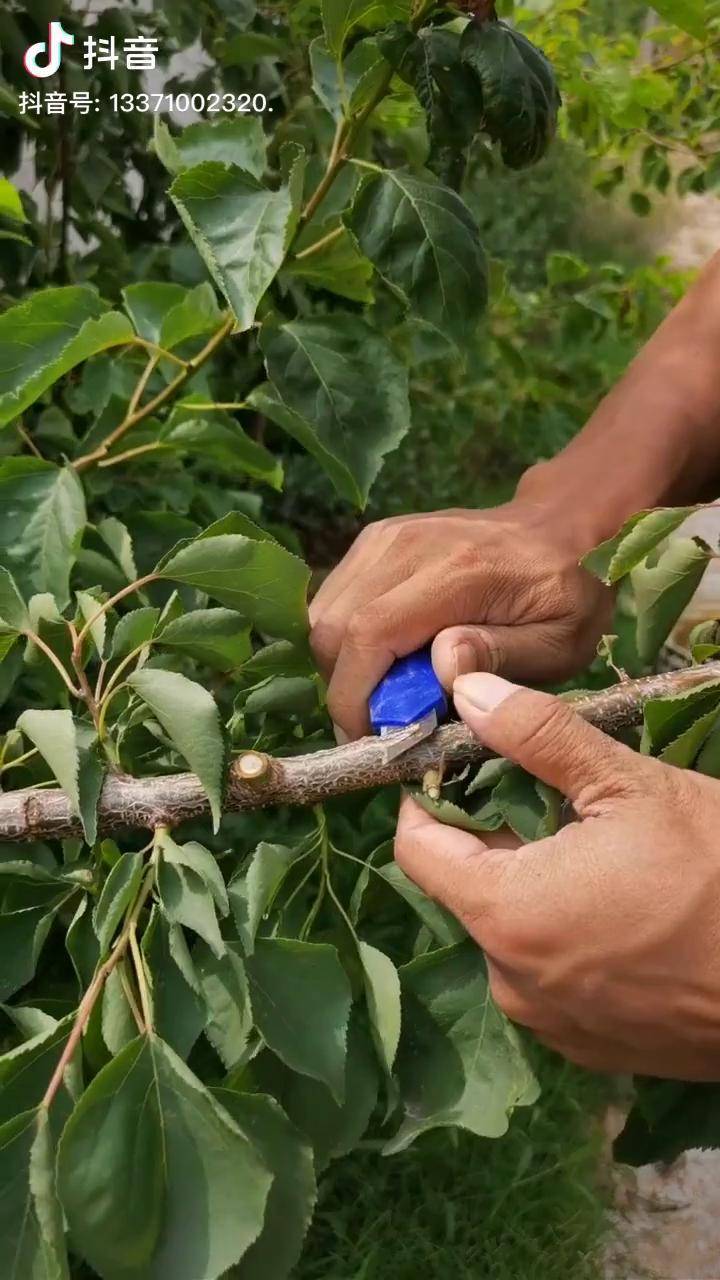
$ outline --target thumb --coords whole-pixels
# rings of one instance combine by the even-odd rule
[[[462,625],[445,629],[436,636],[432,648],[432,662],[438,678],[446,689],[451,689],[456,678],[475,671],[500,672],[507,677],[537,681],[547,681],[563,677],[567,672],[567,659],[565,650],[557,642],[557,623],[529,623],[525,625],[502,626],[482,625]]]
[[[580,817],[588,812],[591,802],[605,797],[625,795],[638,791],[642,760],[630,748],[618,743],[577,715],[569,703],[551,695],[521,688],[500,677],[487,673],[460,676],[454,683],[454,699],[459,714],[477,736],[493,750],[517,763],[543,782],[558,789],[572,801]]]

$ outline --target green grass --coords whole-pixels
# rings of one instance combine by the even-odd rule
[[[361,1151],[330,1168],[321,1182],[319,1204],[303,1258],[293,1280],[599,1280],[598,1248],[606,1232],[606,1194],[599,1171],[601,1141],[597,1119],[608,1090],[603,1083],[545,1054],[537,1056],[544,1094],[537,1107],[517,1114],[506,1137],[494,1143],[449,1130],[431,1135],[402,1155],[384,1158],[375,1151]]]

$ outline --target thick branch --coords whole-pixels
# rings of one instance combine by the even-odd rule
[[[388,764],[379,738],[366,738],[348,745],[292,758],[266,758],[252,753],[231,765],[225,802],[226,811],[240,811],[284,805],[310,805],[336,796],[381,785],[420,780],[428,770],[443,764],[479,763],[492,755],[461,722],[442,726],[430,739]],[[107,778],[99,805],[99,826],[102,831],[177,825],[210,812],[207,800],[195,774],[178,774],[145,779],[114,775]],[[646,700],[684,692],[720,677],[720,660],[697,667],[621,683],[606,690],[580,697],[572,704],[579,715],[610,734],[639,723]],[[11,841],[68,837],[82,832],[63,791],[29,788],[0,796],[0,840]]]

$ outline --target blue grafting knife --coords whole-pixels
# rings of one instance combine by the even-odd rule
[[[377,686],[369,700],[370,721],[373,731],[385,740],[384,758],[387,764],[432,734],[448,710],[447,697],[433,669],[429,648],[398,659]]]

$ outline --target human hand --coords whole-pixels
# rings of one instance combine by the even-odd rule
[[[517,501],[487,512],[459,510],[390,519],[368,526],[336,569],[322,585],[311,606],[311,642],[319,667],[329,681],[328,706],[333,722],[352,739],[368,731],[367,703],[372,690],[396,659],[433,641],[432,656],[437,676],[449,691],[456,676],[480,669],[536,682],[564,678],[588,664],[611,615],[612,593],[578,565],[587,547],[561,519],[552,520]]]
[[[494,675],[461,677],[455,684],[455,703],[464,720],[491,748],[563,792],[572,802],[577,818],[553,837],[517,849],[500,833],[484,842],[465,832],[441,825],[411,800],[404,800],[394,853],[400,866],[425,892],[451,910],[486,951],[492,995],[510,1018],[531,1028],[541,1040],[568,1058],[593,1070],[720,1081],[720,782],[641,756],[584,722],[567,704],[548,695],[519,689]]]

